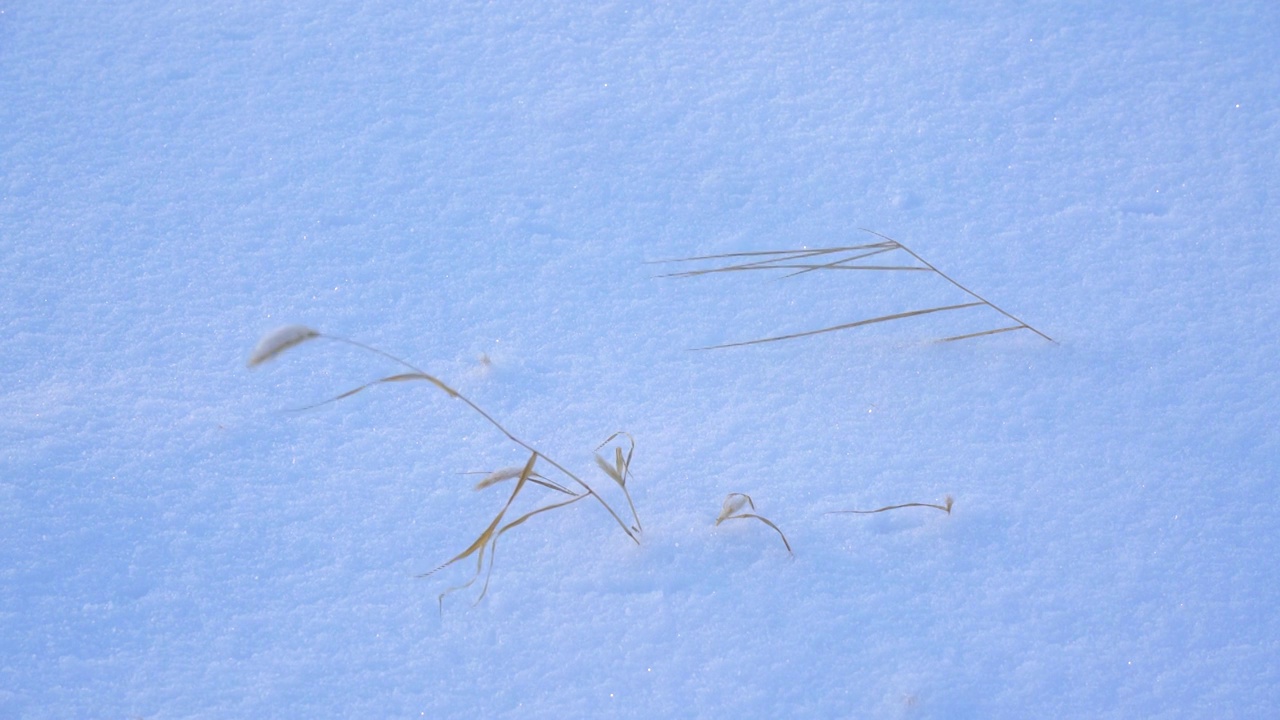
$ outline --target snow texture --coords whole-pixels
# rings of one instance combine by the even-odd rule
[[[1274,517],[1280,452],[1280,242],[1280,7],[1272,2],[738,2],[120,2],[0,2],[0,718],[497,717],[1259,718],[1280,716],[1280,525]],[[591,451],[618,429],[637,438],[630,488],[645,528],[638,546],[593,502],[541,515],[503,536],[488,597],[437,594],[467,577],[468,563],[416,578],[466,548],[502,504],[504,489],[471,490],[483,473],[526,463],[528,454],[430,383],[387,384],[306,412],[287,412],[405,368],[357,347],[317,337],[250,372],[244,362],[265,332],[295,323],[378,347],[434,374],[625,508]],[[929,340],[994,325],[948,312],[767,345],[701,352],[686,349],[805,330],[967,298],[930,274],[814,273],[788,278],[749,273],[657,279],[672,267],[645,263],[693,255],[868,243],[862,227],[884,233],[1059,342],[1017,332],[936,345]],[[745,492],[790,538],[795,560],[760,522],[713,523],[729,492]],[[824,514],[949,496],[953,514],[915,507],[869,516]]]

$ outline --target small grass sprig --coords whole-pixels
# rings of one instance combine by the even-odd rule
[[[487,595],[496,555],[497,540],[505,533],[539,514],[567,506],[585,498],[587,494],[576,494],[560,489],[570,495],[570,499],[546,505],[525,513],[514,520],[503,524],[503,520],[525,486],[535,477],[534,467],[540,455],[532,453],[528,461],[518,474],[516,485],[495,517],[470,546],[454,557],[431,571],[416,576],[422,578],[428,577],[472,555],[476,556],[476,570],[466,583],[448,588],[437,597],[442,614],[444,599],[454,592],[471,587],[483,573],[485,577],[482,587],[473,604],[477,604]],[[486,552],[488,561],[486,570]]]
[[[794,553],[785,535],[774,522],[754,512],[756,508],[753,499],[747,494],[734,492],[727,495],[715,523],[716,527],[726,520],[739,519],[755,519],[765,524],[777,532],[785,546],[789,555],[794,557]],[[749,507],[752,512],[742,512],[744,507]]]
[[[634,438],[624,432],[615,433],[597,447],[596,461],[621,488],[627,500],[634,523],[627,524],[613,507],[583,479],[515,435],[471,400],[436,377],[397,357],[374,347],[346,338],[325,334],[306,326],[290,325],[271,332],[264,336],[251,353],[247,364],[251,369],[271,360],[287,350],[309,340],[323,338],[353,346],[386,358],[411,371],[387,376],[366,383],[325,400],[296,410],[307,410],[344,399],[379,384],[424,381],[461,402],[484,419],[510,441],[530,454],[522,468],[507,468],[489,473],[475,486],[478,491],[515,479],[516,483],[505,503],[489,524],[466,549],[435,569],[418,577],[428,577],[469,557],[476,557],[476,571],[466,583],[446,590],[438,597],[442,611],[444,598],[452,593],[472,586],[483,574],[485,579],[475,603],[486,595],[492,573],[497,542],[505,533],[525,523],[534,516],[567,506],[589,497],[597,501],[632,541],[638,544],[641,525],[626,483],[631,476],[630,465],[635,446]],[[569,497],[536,508],[504,523],[512,506],[529,485],[536,485]],[[631,445],[625,455],[620,447],[615,447],[615,462],[610,466],[597,451],[619,438],[626,438]],[[535,469],[541,460],[569,481],[568,486],[549,478]]]
[[[630,466],[635,448],[635,440],[630,434],[624,431],[617,431],[595,448],[595,460],[598,466],[612,479],[618,484],[627,500],[634,520],[633,530],[638,533],[643,531],[635,506],[626,483],[631,476]],[[625,438],[629,444],[628,449],[624,456],[620,445],[614,447],[615,453],[614,463],[612,465],[598,452],[617,438]]]
[[[709,350],[754,345],[808,337],[875,324],[931,314],[984,306],[995,311],[1016,324],[983,331],[941,338],[936,342],[949,342],[1021,330],[1027,330],[1056,345],[1055,340],[953,279],[902,243],[875,231],[861,229],[882,240],[875,242],[833,248],[739,252],[655,261],[660,264],[713,262],[711,267],[664,274],[658,277],[687,278],[711,274],[762,271],[785,271],[783,278],[819,271],[923,272],[935,274],[971,298],[965,302],[895,313],[801,332],[695,348],[695,350]],[[906,263],[869,264],[863,261],[869,258],[899,251],[909,257]]]
[[[872,514],[905,508],[916,507],[931,508],[943,511],[950,516],[954,501],[951,495],[947,495],[944,499],[944,503],[940,504],[920,503],[914,502],[888,506],[872,510],[843,510],[831,511],[824,513],[828,515],[833,514]]]

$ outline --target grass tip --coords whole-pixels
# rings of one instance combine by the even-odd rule
[[[286,350],[313,338],[321,336],[319,332],[309,327],[301,325],[288,325],[276,329],[264,335],[255,347],[246,363],[248,367],[253,368],[272,359]]]

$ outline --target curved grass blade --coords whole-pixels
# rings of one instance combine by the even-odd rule
[[[439,609],[443,613],[443,601],[446,596],[454,592],[471,586],[484,570],[485,550],[492,540],[496,539],[495,532],[501,523],[506,513],[527,482],[539,455],[533,452],[522,470],[516,485],[502,508],[486,528],[468,548],[433,570],[419,575],[418,577],[427,577],[454,564],[474,554],[477,558],[477,568],[471,579],[464,584],[447,589],[438,596]]]
[[[248,367],[253,368],[274,358],[285,351],[306,341],[321,336],[319,332],[309,327],[301,325],[290,325],[281,327],[264,335],[251,353],[247,363]]]
[[[290,409],[295,412],[299,412],[314,409],[352,396],[362,391],[378,384],[414,381],[427,381],[433,384],[448,394],[452,397],[459,397],[459,395],[441,381],[433,376],[420,372],[404,373],[381,378],[364,384],[333,397],[311,405]]]
[[[632,527],[637,533],[644,532],[635,505],[629,491],[627,484],[628,479],[632,477],[630,466],[636,445],[634,438],[631,434],[624,431],[617,431],[595,448],[595,459],[599,467],[619,485],[623,492],[633,516],[634,523]],[[615,447],[615,456],[614,465],[610,466],[607,461],[597,452],[618,437],[625,437],[629,443],[629,448],[624,457],[620,447]]]
[[[956,341],[976,337],[991,335],[1024,329],[1031,330],[1031,328],[1025,325],[1013,326],[979,332],[943,338],[935,342],[942,343]]]
[[[985,304],[984,302],[971,302],[961,304],[938,307],[893,314],[816,330],[771,337],[747,341],[723,344],[698,348],[693,349],[698,351],[720,349],[753,345],[807,337],[827,333],[878,323],[934,313],[973,307]]]
[[[485,474],[484,478],[475,485],[473,489],[479,491],[505,481],[517,478],[522,469],[514,466]],[[558,492],[572,496],[578,496],[578,494],[536,472],[529,477],[529,482],[539,485]]]
[[[779,535],[789,555],[794,558],[794,553],[785,535],[777,525],[770,520],[758,514],[740,512],[743,507],[750,507],[754,512],[755,508],[754,502],[750,496],[743,493],[729,493],[724,500],[721,511],[716,521],[717,526],[725,521],[735,519],[755,519],[775,530]]]
[[[954,502],[952,496],[947,495],[944,500],[944,504],[916,503],[915,502],[888,506],[873,510],[848,510],[830,511],[823,514],[872,514],[904,508],[917,507],[931,508],[943,511],[949,515],[951,512]]]

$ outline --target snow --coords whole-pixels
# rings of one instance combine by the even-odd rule
[[[833,3],[757,0],[736,4],[381,2],[175,4],[123,2],[0,4],[0,717],[1038,717],[1270,717],[1280,711],[1280,532],[1272,514],[1280,456],[1278,204],[1280,12],[1270,3]],[[593,461],[592,449],[620,429],[637,439],[629,486],[645,528],[639,546],[589,501],[536,517],[502,537],[488,594],[440,592],[467,579],[469,562],[418,578],[468,547],[500,508],[510,483],[476,493],[479,474],[525,464],[529,453],[431,383],[388,383],[306,412],[290,412],[405,368],[354,346],[315,337],[251,371],[244,363],[264,334],[295,324],[378,347],[444,380],[522,439],[588,480],[619,510],[626,501]],[[671,257],[874,242],[859,227],[884,233],[1058,342],[1023,331],[936,345],[934,338],[993,327],[991,316],[934,315],[771,344],[693,353],[687,349],[800,331],[967,298],[935,276],[829,273],[658,278]],[[788,535],[795,559],[763,523],[714,521],[727,494],[739,492]],[[915,507],[865,517],[828,511],[941,500],[950,494],[953,513]]]

